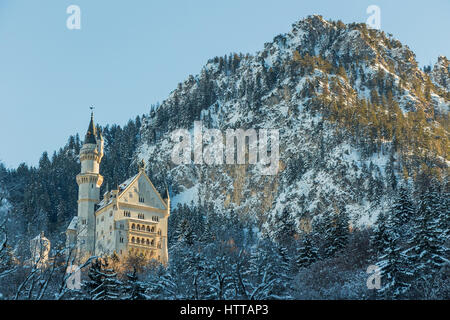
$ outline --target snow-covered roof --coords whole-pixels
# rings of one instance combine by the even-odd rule
[[[111,204],[113,199],[112,197],[107,201],[106,202],[106,198],[104,198],[98,203],[98,207],[97,210],[98,210],[110,204],[110,202]]]
[[[40,240],[45,240],[49,241],[48,240],[44,235],[42,231],[41,233],[32,239],[31,241],[35,240],[39,241]]]
[[[134,181],[139,175],[141,173],[139,173],[130,178],[125,181],[118,186],[119,192],[117,196],[118,198],[123,192],[123,191],[127,189]],[[112,203],[114,198],[112,197],[111,196],[108,200],[104,197],[98,204],[98,209],[95,211],[97,211],[103,208]]]
[[[71,221],[67,229],[68,230],[75,230],[77,229],[78,217],[79,216],[75,216]]]
[[[126,181],[119,185],[119,196],[120,194],[120,193],[124,191],[137,177],[140,173],[139,173],[134,176],[126,180]]]

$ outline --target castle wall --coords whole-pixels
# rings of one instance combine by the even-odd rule
[[[137,206],[132,204],[120,202],[118,210],[113,210],[113,204],[97,213],[96,222],[97,241],[96,250],[96,255],[108,255],[115,253],[119,256],[125,256],[129,254],[143,255],[146,259],[154,259],[166,264],[168,260],[167,253],[167,217],[164,211],[146,206]],[[112,225],[112,230],[109,229]]]

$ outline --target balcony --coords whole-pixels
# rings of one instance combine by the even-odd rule
[[[155,232],[140,231],[138,230],[128,229],[128,232],[131,234],[138,236],[145,237],[149,237],[153,238],[159,235]]]
[[[134,243],[130,241],[129,240],[128,245],[131,248],[148,249],[154,249],[152,250],[159,249],[156,245],[152,245],[142,244]]]
[[[138,233],[144,235],[157,235],[157,228],[144,225],[137,225],[133,223],[131,226],[129,224],[128,229],[129,232]]]

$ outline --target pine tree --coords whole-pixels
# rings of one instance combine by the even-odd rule
[[[117,275],[114,270],[108,267],[108,262],[100,259],[96,259],[91,266],[88,273],[89,281],[85,285],[89,297],[93,300],[115,300],[119,298],[120,290],[122,283],[117,279]]]
[[[388,217],[386,212],[382,212],[378,215],[377,219],[372,237],[371,238],[371,244],[372,252],[377,255],[383,251],[385,245],[388,241],[388,228],[387,221]]]
[[[175,232],[175,239],[184,244],[186,244],[190,246],[193,245],[196,239],[196,236],[191,225],[191,222],[186,219],[183,219],[178,226]]]
[[[8,244],[8,238],[3,224],[1,225],[0,226],[0,279],[7,276],[15,271],[16,267],[14,263],[13,262],[13,254],[11,248]],[[0,294],[2,293],[0,290]]]
[[[345,209],[341,209],[341,211],[339,214],[335,213],[329,214],[326,220],[326,227],[325,244],[326,242],[325,255],[329,257],[333,256],[347,245],[349,232],[349,218],[347,213]]]
[[[450,237],[450,193],[448,189],[449,185],[444,183],[442,185],[442,190],[439,194],[437,209],[439,213],[438,216],[438,226],[442,233],[443,242],[445,243],[448,248]]]
[[[389,225],[384,244],[383,253],[377,265],[381,269],[382,283],[382,287],[379,292],[384,295],[385,298],[400,298],[410,287],[410,278],[412,274],[408,269],[409,268],[405,254],[403,253],[399,243],[399,235],[395,230],[392,225]]]
[[[147,296],[145,294],[145,287],[143,283],[138,280],[136,267],[133,268],[133,273],[128,273],[127,276],[127,283],[124,289],[124,295],[123,299],[128,300],[146,300]]]
[[[395,191],[397,187],[397,178],[395,172],[395,164],[396,160],[393,153],[391,153],[389,160],[386,166],[386,176],[388,189],[392,191],[392,190]]]
[[[281,214],[277,214],[275,217],[276,220],[274,224],[274,239],[280,244],[286,248],[289,248],[292,244],[295,238],[296,232],[297,232],[296,228],[295,223],[291,216],[286,208],[284,208]]]
[[[414,208],[408,190],[403,186],[399,188],[393,204],[391,208],[391,214],[390,218],[392,221],[392,228],[396,230],[399,234],[400,239],[403,243],[405,239],[410,238],[411,229],[410,225],[414,217]]]
[[[318,257],[318,250],[314,245],[312,242],[311,236],[310,235],[306,235],[300,240],[300,244],[298,247],[296,251],[296,256],[295,263],[296,261],[296,266],[300,268],[308,267],[313,263],[317,261]]]
[[[414,208],[412,203],[410,197],[408,190],[403,186],[399,188],[398,194],[392,207],[393,210],[392,213],[394,215],[394,219],[396,227],[400,227],[408,222],[413,218],[414,212]]]
[[[288,291],[290,278],[287,264],[283,260],[277,247],[277,244],[267,240],[261,240],[251,253],[249,261],[249,267],[245,274],[247,289],[248,287],[248,296],[250,300],[274,299],[287,298],[289,297]]]
[[[274,254],[275,263],[278,274],[274,276],[276,278],[275,285],[273,289],[273,297],[279,299],[285,299],[290,297],[289,293],[292,288],[291,284],[292,280],[291,269],[291,257],[286,247],[282,245],[278,244],[274,244],[275,247]]]
[[[414,278],[418,281],[422,280],[426,281],[432,277],[434,273],[442,267],[445,263],[449,263],[448,256],[449,249],[446,246],[445,242],[444,231],[440,227],[439,211],[440,205],[440,199],[436,189],[436,183],[432,181],[429,188],[422,194],[414,222],[413,229],[414,236],[410,242],[411,247],[407,251],[410,262],[413,267]]]

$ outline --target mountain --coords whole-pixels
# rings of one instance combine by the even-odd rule
[[[321,16],[315,15],[295,23],[289,33],[276,36],[273,41],[264,45],[264,49],[254,55],[235,54],[210,60],[197,76],[191,76],[177,87],[161,105],[143,120],[141,131],[142,139],[136,154],[136,161],[142,159],[148,161],[152,178],[160,184],[167,183],[171,186],[173,205],[192,201],[221,212],[235,211],[271,234],[279,216],[286,210],[300,231],[308,231],[314,218],[344,208],[349,212],[352,227],[372,226],[379,213],[389,209],[391,197],[398,184],[415,181],[427,170],[446,175],[448,166],[448,110],[450,102],[448,87],[448,59],[441,57],[430,75],[420,69],[412,51],[397,40],[381,31],[370,29],[364,24],[346,24],[324,20]],[[219,129],[223,134],[228,129],[266,128],[279,130],[280,150],[279,172],[275,175],[261,175],[259,167],[251,164],[235,165],[176,165],[170,160],[174,144],[171,140],[171,131],[182,128],[193,131],[194,121],[199,121],[207,128]]]
[[[117,185],[135,172],[138,162],[143,159],[149,164],[149,174],[157,186],[170,188],[173,207],[189,202],[227,214],[233,212],[269,234],[281,213],[287,215],[301,232],[309,230],[315,217],[320,217],[343,208],[349,212],[352,227],[372,226],[380,212],[388,211],[393,195],[399,184],[414,186],[426,183],[429,175],[448,176],[448,111],[450,103],[448,58],[441,56],[435,66],[426,72],[420,69],[412,51],[397,40],[381,31],[370,29],[364,24],[347,24],[324,20],[321,16],[315,15],[294,23],[289,33],[278,35],[259,52],[253,55],[233,54],[211,59],[196,76],[191,76],[177,87],[162,104],[153,107],[149,114],[131,121],[124,127],[114,125],[103,128],[106,145],[100,172],[106,177],[103,187]],[[76,214],[76,183],[66,183],[65,177],[73,177],[79,172],[78,155],[81,142],[77,135],[69,139],[68,144],[50,157],[44,152],[37,168],[22,165],[9,172],[2,166],[1,176],[12,221],[30,238],[43,229],[63,241],[62,232],[70,219]],[[204,129],[219,129],[224,135],[227,129],[279,129],[280,153],[278,172],[274,175],[262,175],[260,166],[246,163],[241,165],[175,165],[170,158],[175,142],[170,139],[175,129],[193,130],[194,121],[202,121]]]
[[[108,266],[107,271],[122,297],[138,296],[153,299],[292,299],[444,299],[449,296],[449,258],[448,154],[450,90],[448,58],[441,56],[435,66],[420,69],[413,52],[399,41],[381,31],[369,29],[365,24],[345,24],[340,21],[327,21],[316,14],[296,23],[289,33],[278,35],[254,55],[233,54],[210,59],[197,76],[189,76],[162,103],[152,107],[149,113],[130,121],[123,127],[113,125],[104,127],[105,151],[99,172],[105,177],[101,193],[134,175],[141,160],[146,160],[148,175],[162,194],[168,187],[172,208],[169,223],[169,264],[167,268],[142,268],[134,257],[124,263],[135,271],[117,282],[113,270],[129,271],[122,265]],[[15,267],[29,257],[29,240],[44,230],[54,249],[65,244],[64,230],[76,212],[77,186],[74,177],[80,172],[79,153],[82,142],[78,136],[71,136],[66,145],[50,156],[44,151],[37,167],[22,165],[10,171],[0,163],[0,286],[0,297],[92,299],[92,292],[68,292],[61,281],[66,271],[64,264],[35,274],[26,266]],[[204,133],[216,131],[215,142],[227,137],[227,130],[255,130],[260,144],[266,128],[279,139],[270,140],[270,155],[275,171],[267,172],[263,163],[251,163],[248,151],[243,164],[203,164],[195,157],[185,165],[172,162],[177,143],[174,133],[195,134],[201,121]],[[380,291],[369,290],[367,274],[378,269],[383,279]],[[94,264],[88,275],[97,289],[102,266]],[[204,138],[202,146],[204,155],[211,150],[212,142]],[[278,160],[275,144],[279,140]]]

